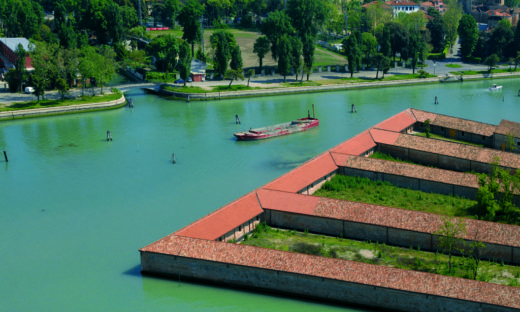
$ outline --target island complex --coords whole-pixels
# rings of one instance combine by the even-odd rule
[[[290,172],[226,205],[176,232],[140,249],[142,273],[191,279],[344,303],[351,303],[407,311],[520,311],[520,288],[491,283],[345,260],[236,244],[249,235],[262,222],[274,227],[355,239],[376,241],[390,245],[421,248],[430,251],[439,250],[439,237],[436,232],[442,222],[441,215],[351,201],[317,197],[312,194],[335,175],[366,177],[372,180],[385,181],[402,187],[475,199],[479,185],[476,173],[490,173],[493,169],[492,163],[497,161],[500,168],[513,172],[520,168],[520,156],[511,144],[520,145],[520,124],[504,120],[497,126],[414,109],[407,109],[317,156]],[[467,230],[463,239],[470,242],[476,238],[483,243],[482,258],[516,265],[520,265],[520,226],[469,219],[465,219]],[[426,131],[445,137],[478,144],[478,146],[412,135],[415,131]],[[405,163],[369,158],[375,152],[381,152],[412,163]],[[518,205],[520,198],[515,194],[513,201]]]

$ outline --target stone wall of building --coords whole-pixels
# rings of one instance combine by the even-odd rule
[[[321,299],[328,302],[351,303],[374,307],[382,307],[403,311],[422,311],[426,312],[435,311],[457,312],[467,311],[500,312],[519,310],[463,300],[387,288],[307,275],[218,262],[149,252],[141,252],[141,266],[144,273],[169,276],[176,280],[201,280],[241,288],[247,288],[272,292],[289,294],[307,298]]]

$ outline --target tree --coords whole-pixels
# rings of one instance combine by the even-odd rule
[[[230,88],[233,81],[236,80],[241,79],[239,80],[244,80],[244,75],[242,74],[242,70],[228,69],[225,74],[225,78],[230,79],[230,84],[229,82],[228,88]]]
[[[431,123],[430,119],[426,119],[424,123],[425,131],[427,139],[428,138],[430,138],[431,130],[431,126],[430,128]]]
[[[513,56],[517,52],[513,53],[507,53],[510,51],[513,44],[514,34],[511,28],[511,23],[507,20],[501,20],[496,27],[492,31],[488,43],[490,53],[496,54],[500,58],[507,55]]]
[[[518,51],[520,51],[520,27],[519,23],[517,23],[516,28],[514,34],[514,40],[513,38],[514,44],[514,51],[513,56],[515,56],[515,58],[518,54]]]
[[[82,85],[82,97],[84,94],[84,88],[85,90],[87,80],[92,78],[94,75],[96,57],[96,53],[94,47],[86,46],[81,49],[80,59],[78,67],[78,70],[80,74]]]
[[[467,57],[471,55],[476,45],[478,38],[478,27],[476,22],[473,16],[469,15],[464,15],[461,19],[459,23],[458,30],[459,37],[461,38],[461,47],[460,49],[463,57]]]
[[[518,70],[517,69],[517,67],[520,63],[520,52],[517,52],[517,54],[515,58],[514,59],[514,64],[515,66],[514,71]]]
[[[343,45],[345,48],[345,53],[347,57],[348,61],[348,68],[352,78],[354,73],[354,72],[360,68],[362,53],[357,41],[355,33],[350,36],[343,40]]]
[[[379,53],[375,56],[374,61],[377,70],[376,75],[376,79],[378,79],[378,74],[380,70],[381,72],[382,70],[383,74],[382,78],[384,78],[384,74],[389,70],[390,66],[390,59],[381,53]]]
[[[308,82],[311,72],[312,74],[312,68],[314,59],[315,43],[315,38],[310,36],[308,36],[302,39],[302,46],[303,50],[302,51],[304,62],[305,71],[307,79],[306,79]]]
[[[379,41],[380,49],[381,54],[387,57],[391,56],[391,40],[390,42],[391,37],[390,28],[385,25],[383,28],[383,30],[381,38]]]
[[[423,54],[424,47],[424,43],[419,33],[413,30],[410,34],[407,47],[408,55],[411,59],[411,65],[413,70],[413,74],[415,74],[415,67],[416,67],[419,56]]]
[[[40,97],[44,98],[46,88],[48,84],[49,80],[50,65],[51,57],[49,52],[45,43],[39,43],[31,54],[31,58],[33,62],[34,69],[31,75],[31,81],[34,88],[34,93],[37,97],[38,104],[40,101]]]
[[[405,27],[401,24],[393,22],[389,22],[384,26],[389,28],[391,36],[390,38],[391,48],[391,55],[393,56],[393,60],[395,60],[396,53],[401,53],[406,48],[408,39],[408,33]]]
[[[60,77],[60,78],[57,79],[55,83],[56,87],[58,90],[60,92],[62,101],[64,100],[65,95],[68,91],[70,89],[67,83],[64,79]]]
[[[456,38],[457,31],[459,22],[463,14],[461,6],[457,1],[451,0],[448,5],[448,9],[444,12],[444,19],[446,26],[446,30],[447,38],[451,48]]]
[[[61,46],[66,48],[73,47],[77,47],[77,37],[76,33],[74,29],[75,20],[72,16],[68,16],[65,7],[62,3],[58,2],[55,8],[55,25],[60,43]]]
[[[292,37],[291,38],[291,57],[292,61],[291,65],[295,72],[295,80],[298,81],[298,72],[300,69],[302,65],[302,59],[301,61],[302,55],[303,45],[301,41],[298,37],[294,36]]]
[[[480,241],[479,240],[479,229],[477,226],[476,230],[472,243],[469,244],[469,254],[473,260],[471,264],[471,268],[473,276],[473,279],[476,280],[477,279],[478,271],[482,255],[482,251],[485,247],[484,243]]]
[[[20,92],[23,92],[23,85],[27,75],[26,70],[26,59],[27,53],[25,49],[23,48],[22,44],[18,44],[18,45],[15,51],[15,74],[20,86]]]
[[[463,245],[463,238],[466,234],[466,228],[465,223],[461,218],[457,219],[445,217],[441,217],[442,223],[439,228],[435,233],[435,234],[439,236],[439,247],[441,250],[449,255],[449,273],[451,273],[452,267],[452,254],[457,251],[464,252]]]
[[[510,8],[514,8],[518,7],[519,3],[520,5],[520,0],[505,0],[505,3],[504,1],[505,6],[509,7]]]
[[[375,1],[373,5],[367,7],[366,12],[366,18],[367,24],[373,33],[377,26],[384,24],[392,20],[392,14],[387,10],[383,8],[383,2]]]
[[[257,38],[254,44],[253,48],[253,52],[256,53],[259,59],[259,67],[260,73],[262,70],[262,61],[265,56],[269,51],[270,47],[270,43],[268,38],[266,36],[262,36]]]
[[[187,41],[183,41],[179,48],[179,56],[178,65],[181,79],[185,80],[184,81],[184,86],[186,86],[186,82],[189,76],[191,69],[192,56],[190,53],[190,47]]]
[[[105,11],[104,13],[107,25],[106,31],[107,33],[107,39],[113,43],[118,43],[122,41],[123,37],[123,21],[122,16],[120,12],[119,6],[113,2],[105,7]]]
[[[255,76],[255,70],[253,69],[251,69],[247,71],[246,75],[248,78],[247,87],[249,87],[249,83],[252,76]]]
[[[433,47],[433,52],[438,53],[442,52],[444,50],[446,43],[446,28],[444,20],[441,14],[436,10],[432,9],[433,12],[437,12],[436,16],[434,16],[434,19],[429,22],[426,27],[430,31],[431,37],[431,43]],[[430,10],[427,11],[430,13]]]
[[[241,72],[243,65],[243,61],[242,59],[240,47],[237,45],[236,46],[232,48],[231,55],[231,57],[230,68],[234,70],[240,70]]]
[[[177,17],[178,22],[183,28],[183,34],[182,39],[186,40],[190,45],[191,43],[192,56],[194,56],[194,43],[201,39],[201,25],[199,20],[203,13],[203,8],[201,4],[196,0],[190,0],[184,4]]]
[[[377,53],[378,44],[376,39],[371,33],[365,32],[366,33],[362,33],[362,37],[361,50],[364,56],[364,60],[365,64],[369,66],[372,64],[372,60],[373,58]]]
[[[489,66],[489,67],[488,71],[491,72],[491,70],[500,60],[500,58],[495,54],[493,54],[491,55],[485,59],[484,64],[485,65]]]
[[[175,21],[176,17],[179,7],[179,1],[177,0],[165,0],[164,3],[164,12],[163,10],[164,18],[164,24],[169,27],[174,27],[175,25]]]
[[[280,40],[278,45],[278,49],[277,53],[278,57],[278,68],[279,72],[284,78],[284,82],[286,82],[286,77],[290,72],[292,61],[292,56],[291,51],[292,49],[291,44],[291,40],[285,35],[280,38]]]
[[[220,30],[213,33],[210,38],[210,42],[214,51],[213,60],[215,71],[223,77],[226,73],[229,61],[231,57],[231,53],[235,46],[236,46],[236,42],[232,34],[222,30]]]
[[[278,43],[280,39],[283,35],[291,35],[294,33],[294,29],[291,24],[290,20],[285,11],[275,11],[270,13],[268,17],[264,20],[262,28],[262,32],[269,40],[271,44],[271,51],[273,60],[277,60]]]
[[[105,45],[101,45],[99,49],[99,56],[100,63],[98,63],[97,77],[99,81],[99,84],[101,88],[101,94],[103,94],[103,85],[112,80],[118,65],[115,60],[115,54],[114,50],[110,47]]]
[[[121,6],[120,8],[120,12],[121,16],[123,29],[127,32],[131,29],[138,26],[139,24],[139,20],[138,18],[136,9],[132,6]]]
[[[170,72],[174,70],[177,62],[176,59],[178,55],[178,48],[179,50],[177,39],[174,35],[169,34],[167,35],[160,35],[152,39],[146,48],[150,55],[154,56],[156,59],[156,67],[161,69],[164,72]]]

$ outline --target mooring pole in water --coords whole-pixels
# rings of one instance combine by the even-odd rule
[[[6,151],[5,150],[3,151],[4,157],[6,162],[8,162],[8,159]]]
[[[187,102],[190,102],[190,95],[188,95],[187,98]]]
[[[176,164],[174,163],[176,163],[175,157],[175,155],[173,152],[172,154],[172,163]]]
[[[112,141],[111,133],[108,129],[107,131],[107,137],[106,141]]]
[[[315,118],[315,113],[314,104],[312,104],[313,112],[313,118]]]

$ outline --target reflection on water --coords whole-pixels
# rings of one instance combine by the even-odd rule
[[[516,97],[519,79],[497,81],[503,86],[503,98],[487,92],[490,81],[363,90],[190,103],[171,101],[144,93],[137,89],[128,92],[134,97],[135,109],[122,108],[108,111],[0,122],[0,151],[7,150],[9,157],[9,164],[0,155],[0,249],[10,251],[3,254],[0,270],[2,306],[5,311],[34,311],[75,310],[96,311],[109,309],[113,311],[143,310],[160,311],[239,310],[244,311],[335,310],[339,307],[287,298],[195,284],[144,277],[138,275],[139,256],[138,249],[188,224],[296,167],[307,160],[403,110],[410,107],[496,124],[503,118],[520,121],[520,98]],[[288,136],[255,142],[237,142],[232,135],[239,130],[276,124],[306,116],[313,103],[320,123],[318,128]],[[112,132],[113,142],[105,142],[107,129]],[[242,125],[235,125],[235,113],[241,117]],[[356,104],[358,113],[350,113],[351,104]],[[171,164],[172,152],[176,155],[177,164]],[[432,104],[436,95],[440,105]],[[356,308],[346,308],[350,311],[361,311]]]

